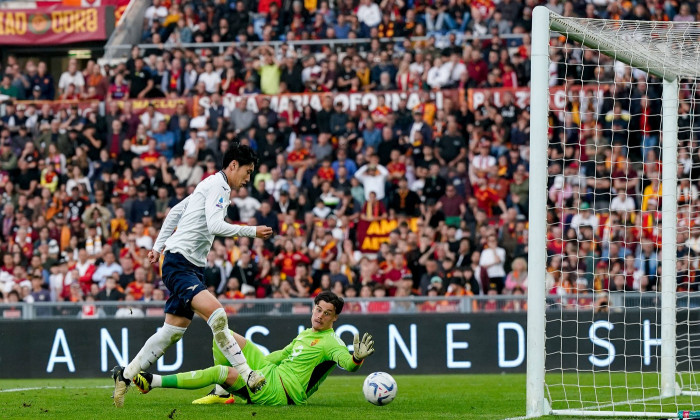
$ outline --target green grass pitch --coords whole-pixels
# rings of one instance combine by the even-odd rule
[[[364,400],[361,389],[365,374],[331,376],[305,407],[265,407],[240,404],[208,406],[193,406],[190,401],[206,394],[210,389],[192,391],[163,389],[157,389],[143,396],[134,387],[127,393],[125,408],[117,409],[111,405],[111,378],[102,379],[0,380],[0,419],[189,419],[303,419],[324,418],[380,420],[435,419],[500,419],[525,415],[525,374],[483,375],[395,376],[398,384],[398,396],[390,405],[382,407],[373,406]],[[625,390],[625,376],[612,376],[612,389]],[[581,391],[585,400],[591,396],[592,388],[584,387]],[[566,375],[566,382],[574,383],[575,376]],[[602,384],[597,384],[611,390],[610,383]],[[627,394],[631,384],[627,378]],[[666,406],[667,411],[673,411],[674,407]],[[560,393],[553,388],[551,392]],[[637,408],[628,406],[623,409]]]
[[[111,400],[111,379],[25,380],[0,380],[0,419],[167,419],[170,414],[175,419],[293,419],[390,419],[395,420],[418,419],[493,419],[523,415],[525,405],[525,375],[486,375],[394,376],[398,384],[398,397],[388,406],[376,407],[365,401],[361,389],[365,374],[331,376],[304,407],[266,407],[242,404],[203,406],[192,405],[190,401],[206,394],[210,389],[192,390],[157,389],[143,396],[134,387],[128,392],[123,410],[112,407]],[[33,387],[66,387],[62,389],[52,389],[3,392],[9,389]]]

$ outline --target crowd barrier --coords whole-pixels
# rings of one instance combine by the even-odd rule
[[[346,47],[352,45],[369,45],[372,40],[371,38],[348,38],[342,39],[298,40],[260,41],[247,42],[247,46],[252,49],[265,45],[274,49],[277,54],[283,44],[298,48],[305,46],[315,47],[326,46],[334,50],[339,47]],[[189,49],[209,49],[222,55],[229,47],[235,47],[239,44],[229,42],[209,43],[147,44],[137,44],[141,51],[156,49],[172,49],[176,48]],[[392,43],[400,46],[406,39],[414,43],[424,43],[431,38],[435,38],[435,47],[440,48],[450,47],[450,33],[432,33],[427,36],[413,37],[408,38],[402,37],[378,38],[380,44]],[[105,45],[106,58],[112,61],[122,60],[127,58],[132,45],[128,44]],[[460,45],[476,40],[483,41],[491,41],[494,37],[490,35],[465,36],[461,33],[455,33],[455,44]],[[511,48],[522,45],[524,34],[503,34],[498,37],[505,41],[505,45]]]
[[[481,295],[477,296],[423,296],[372,298],[346,298],[343,313],[355,315],[438,313],[474,314],[479,313],[518,313],[527,311],[528,299],[527,295]],[[85,302],[35,302],[0,303],[0,320],[13,321],[44,319],[97,319],[162,317],[164,301],[89,301]],[[599,311],[622,312],[631,308],[650,309],[661,309],[660,294],[655,292],[612,292],[610,293],[557,295],[548,295],[546,299],[548,311],[576,312],[581,311]],[[303,298],[281,299],[267,298],[263,299],[248,299],[220,300],[228,314],[240,317],[302,315],[310,315],[313,304],[312,300]],[[700,292],[683,292],[677,294],[676,303],[679,310],[700,310]]]

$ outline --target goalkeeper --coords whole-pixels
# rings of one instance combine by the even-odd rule
[[[314,394],[336,365],[348,371],[357,371],[362,364],[363,360],[374,352],[374,343],[370,334],[365,333],[361,341],[357,334],[354,339],[354,353],[350,354],[342,340],[336,336],[332,328],[343,308],[344,301],[333,293],[327,291],[321,293],[315,298],[311,319],[312,327],[303,331],[287,347],[265,356],[257,346],[238,334],[233,334],[249,364],[252,369],[259,370],[267,380],[267,385],[256,393],[251,393],[245,381],[223,355],[215,342],[213,347],[215,366],[202,370],[163,376],[142,372],[134,378],[134,383],[144,394],[157,387],[167,388],[196,389],[219,384],[229,392],[240,397],[253,404],[270,405],[304,405],[309,397]],[[230,403],[234,400],[228,395],[216,395],[213,390],[210,394],[193,402],[197,404]]]

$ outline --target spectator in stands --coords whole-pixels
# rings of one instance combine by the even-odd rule
[[[53,100],[55,95],[54,79],[52,74],[48,72],[47,64],[41,60],[37,66],[37,72],[31,80],[32,89],[39,92],[39,97],[34,99],[47,100]]]
[[[504,267],[506,256],[505,250],[498,245],[497,236],[493,235],[488,237],[485,245],[480,257],[479,266],[486,271],[487,278],[488,289],[491,289],[494,285],[498,294],[501,293],[505,285],[505,281],[506,273]]]
[[[5,95],[11,98],[18,98],[19,94],[19,90],[16,86],[12,85],[12,78],[6,74],[2,76],[2,82],[0,82],[0,95]]]
[[[512,262],[511,271],[506,278],[505,285],[505,293],[513,294],[516,289],[525,292],[527,289],[527,262],[522,258],[517,258]]]
[[[134,61],[134,67],[133,72],[130,73],[130,84],[129,97],[134,98],[141,98],[139,99],[150,97],[152,91],[155,85],[150,72],[144,68],[144,63],[143,58],[137,57]]]
[[[82,72],[78,71],[77,59],[73,58],[69,60],[68,69],[62,73],[58,83],[58,87],[60,95],[65,95],[69,88],[73,90],[75,95],[81,94],[84,90],[85,86],[85,81]]]
[[[116,285],[114,278],[116,275],[117,279],[122,273],[122,267],[116,262],[114,254],[111,252],[106,252],[104,255],[104,260],[96,270],[93,276],[93,280],[97,283],[100,288],[105,288],[107,282],[111,280],[113,289]]]
[[[362,183],[365,193],[365,200],[370,200],[372,193],[376,194],[376,200],[382,201],[385,197],[385,187],[389,172],[383,165],[379,164],[379,157],[375,154],[369,157],[369,163],[359,168],[355,174],[355,177]]]
[[[162,5],[160,0],[153,0],[152,4],[146,10],[144,14],[144,25],[147,27],[151,27],[154,21],[163,21],[168,15],[168,9],[163,5]]]
[[[124,77],[122,73],[117,73],[114,78],[114,81],[110,85],[107,92],[107,97],[106,97],[108,101],[115,100],[125,100],[129,99],[129,85],[124,81]]]

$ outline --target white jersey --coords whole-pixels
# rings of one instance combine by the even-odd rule
[[[180,253],[191,263],[200,267],[205,267],[208,253],[216,236],[228,237],[239,236],[256,237],[256,227],[230,224],[224,221],[230,201],[231,190],[223,173],[219,172],[199,183],[192,194],[171,209],[163,224],[153,249],[160,253],[164,250]]]

